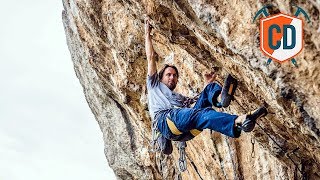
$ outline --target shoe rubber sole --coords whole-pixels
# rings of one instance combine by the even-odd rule
[[[241,128],[244,132],[250,132],[254,129],[256,122],[257,119],[267,115],[267,113],[268,113],[266,108],[262,106],[263,107],[260,107],[254,111],[251,112],[247,114],[246,120],[242,123]]]
[[[229,74],[225,80],[223,88],[221,94],[221,102],[220,102],[222,107],[228,107],[230,104],[231,100],[233,100],[233,96],[237,87],[238,81]]]

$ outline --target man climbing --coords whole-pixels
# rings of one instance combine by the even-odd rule
[[[148,75],[147,79],[148,99],[149,111],[153,121],[152,125],[153,131],[160,131],[163,140],[185,141],[190,140],[204,129],[210,129],[221,133],[230,137],[237,138],[240,136],[241,131],[247,132],[251,132],[254,128],[257,119],[267,114],[267,111],[265,107],[261,107],[249,114],[240,116],[215,111],[212,106],[220,107],[223,106],[228,106],[232,98],[236,85],[236,84],[233,78],[227,79],[225,84],[226,88],[224,86],[225,92],[219,84],[214,82],[217,76],[213,73],[205,74],[205,80],[207,85],[201,93],[193,108],[188,108],[184,106],[186,102],[191,99],[173,91],[177,84],[179,76],[178,69],[172,65],[166,65],[157,73],[156,63],[154,57],[154,51],[151,40],[150,34],[151,28],[149,24],[149,20],[148,16],[145,20],[145,43],[148,66]],[[171,141],[165,143],[166,146],[171,146],[171,150],[163,153],[170,154],[172,151]],[[222,105],[216,101],[221,92],[222,98]]]

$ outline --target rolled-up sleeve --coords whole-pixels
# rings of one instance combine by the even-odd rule
[[[157,72],[154,73],[154,74],[150,76],[148,74],[146,84],[147,84],[147,88],[150,89],[158,86],[160,82],[158,76]]]

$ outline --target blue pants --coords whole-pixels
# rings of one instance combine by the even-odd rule
[[[199,98],[193,108],[174,108],[167,111],[161,114],[159,118],[158,125],[159,130],[167,139],[181,141],[191,140],[194,136],[190,135],[190,130],[195,129],[202,131],[204,129],[210,129],[221,133],[230,137],[234,137],[236,138],[240,136],[240,132],[236,131],[235,125],[235,119],[239,116],[215,111],[212,107],[213,103],[212,100],[217,98],[221,92],[222,89],[221,86],[216,83],[209,83],[206,87],[201,93]],[[171,132],[167,123],[167,117],[173,122],[176,127],[182,134],[180,135],[176,135]]]

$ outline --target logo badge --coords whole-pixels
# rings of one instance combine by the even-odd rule
[[[303,47],[303,20],[297,17],[301,13],[310,21],[309,17],[303,9],[297,6],[297,11],[294,16],[287,15],[282,13],[270,16],[267,10],[268,7],[273,7],[270,5],[266,5],[255,14],[254,22],[260,14],[264,14],[265,18],[260,19],[260,48],[263,53],[268,57],[267,66],[271,63],[272,60],[282,63],[290,60],[297,68],[297,63],[294,57],[298,55],[302,51]]]

